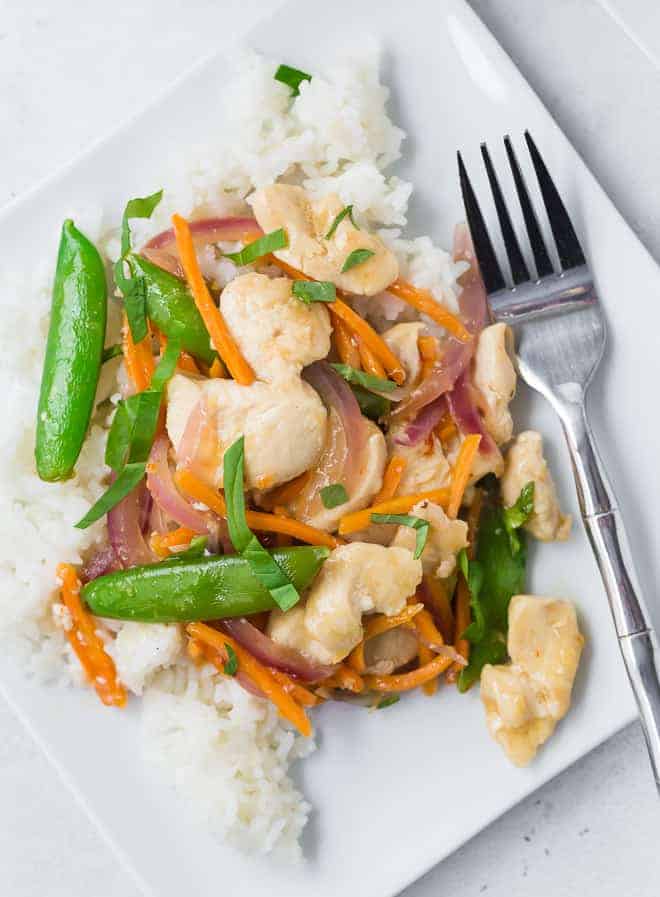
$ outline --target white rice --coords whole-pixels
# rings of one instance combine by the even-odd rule
[[[186,171],[177,170],[165,183],[165,196],[152,221],[134,222],[134,244],[168,226],[172,211],[193,217],[246,210],[244,199],[254,188],[281,178],[302,184],[316,197],[333,190],[354,206],[361,221],[373,228],[403,228],[412,186],[385,171],[399,156],[404,134],[386,116],[387,89],[379,81],[377,52],[369,50],[358,58],[343,60],[300,86],[300,96],[291,102],[289,89],[272,78],[277,65],[249,52],[232,65],[236,80],[224,91],[223,133],[232,137],[202,147]],[[53,259],[43,270],[1,275],[4,321],[0,336],[0,380],[5,403],[0,452],[5,481],[0,500],[0,632],[5,652],[10,649],[38,679],[82,683],[82,674],[63,634],[68,618],[59,605],[53,613],[56,565],[63,561],[77,564],[107,536],[102,521],[82,532],[73,526],[105,488],[107,473],[103,461],[108,413],[97,415],[71,481],[57,484],[44,484],[34,475],[34,421],[48,322]],[[237,685],[180,657],[172,667],[154,674],[155,656],[144,656],[144,668],[125,674],[142,693],[145,745],[151,757],[216,832],[246,850],[267,852],[274,849],[298,857],[298,840],[310,809],[287,776],[290,764],[313,748],[313,743],[293,734],[270,704],[250,696]],[[404,241],[396,229],[382,233],[399,258],[403,275],[452,305],[455,301],[460,266],[426,237]],[[112,261],[119,254],[117,232],[99,233],[106,212],[99,208],[76,216],[77,223]],[[118,396],[117,363],[105,366],[97,400]],[[394,297],[377,311],[382,326],[408,313]],[[225,260],[216,265],[209,256],[205,264],[221,284],[232,275]],[[115,308],[108,343],[117,339],[118,323]],[[376,317],[374,304],[365,303],[365,309]]]

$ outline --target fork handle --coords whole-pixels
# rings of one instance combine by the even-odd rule
[[[641,592],[622,518],[613,490],[607,479],[587,417],[584,401],[562,403],[558,408],[571,456],[582,515],[606,590],[625,666],[637,704],[656,783],[660,792],[660,649]]]

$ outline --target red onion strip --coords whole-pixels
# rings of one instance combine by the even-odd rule
[[[153,563],[157,558],[151,550],[144,538],[142,527],[144,519],[144,509],[149,497],[145,485],[141,481],[125,498],[109,511],[107,515],[109,538],[116,557],[122,567],[126,568],[134,566]]]
[[[485,427],[473,398],[471,385],[466,371],[456,382],[453,389],[447,396],[447,400],[450,412],[462,434],[480,434],[482,438],[479,445],[479,452],[485,456],[497,450],[495,443]]]
[[[313,662],[294,649],[277,643],[259,630],[245,618],[223,620],[221,627],[258,660],[265,665],[285,672],[304,682],[312,682],[319,681],[331,675],[334,671],[335,667]]]

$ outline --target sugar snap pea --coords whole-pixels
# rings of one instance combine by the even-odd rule
[[[104,266],[98,250],[75,226],[72,220],[66,220],[62,228],[52,298],[51,315],[38,405],[35,452],[37,471],[41,479],[49,481],[63,480],[71,477],[89,425],[102,359],[107,317],[107,290]]]
[[[208,364],[212,363],[216,355],[211,346],[208,333],[191,295],[184,281],[159,267],[140,255],[132,254],[128,260],[130,268],[144,279],[146,291],[146,308],[148,317],[168,337],[179,336],[184,350]]]
[[[94,614],[105,617],[144,622],[167,622],[210,620],[248,615],[277,607],[274,598],[252,571],[249,562],[237,555],[211,556],[187,561],[174,559],[151,565],[135,567],[101,576],[86,584],[82,591],[82,597]],[[300,591],[309,586],[329,553],[329,549],[321,546],[300,546],[272,550],[272,557]]]

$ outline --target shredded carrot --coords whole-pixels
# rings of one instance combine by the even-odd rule
[[[436,434],[442,443],[445,444],[457,434],[457,428],[453,419],[449,413],[446,413],[441,419],[436,428]]]
[[[334,302],[328,304],[328,309],[332,315],[334,321],[341,320],[356,335],[359,340],[367,346],[383,366],[389,377],[401,386],[405,379],[405,371],[399,360],[392,352],[384,341],[368,323],[340,298],[336,298]],[[273,255],[269,260],[281,269],[293,280],[313,280],[304,274]]]
[[[428,574],[424,579],[424,588],[420,593],[431,612],[438,622],[439,627],[446,642],[452,642],[454,634],[454,617],[446,587],[443,582]]]
[[[452,662],[451,658],[443,655],[436,655],[431,661],[407,673],[387,675],[368,675],[363,678],[366,689],[374,691],[397,692],[411,690],[435,679],[449,667]]]
[[[286,534],[309,544],[326,546],[330,548],[336,548],[342,542],[335,537],[328,533],[310,526],[292,518],[279,516],[272,514],[247,510],[246,515],[248,526],[252,529]],[[189,469],[182,469],[175,474],[175,481],[178,487],[192,498],[204,504],[219,516],[226,518],[227,512],[224,497],[218,492],[201,481]]]
[[[403,473],[407,463],[406,459],[401,456],[394,455],[390,460],[384,474],[381,488],[373,500],[376,505],[393,498],[400,484]]]
[[[363,678],[346,664],[342,662],[331,676],[321,682],[322,685],[329,688],[337,688],[343,690],[359,693],[364,690],[364,683]]]
[[[364,657],[364,648],[367,641],[389,630],[408,623],[419,613],[423,610],[423,605],[419,603],[410,603],[399,614],[388,616],[379,614],[368,618],[363,631],[363,640],[350,652],[346,662],[355,672],[360,673],[364,672],[366,665]]]
[[[297,702],[303,706],[308,707],[316,706],[324,700],[321,697],[294,680],[291,676],[281,671],[269,668],[271,673],[275,679]]]
[[[274,489],[262,498],[260,502],[264,506],[270,510],[278,506],[287,506],[299,495],[310,479],[311,473],[307,470],[306,472]]]
[[[431,501],[444,507],[448,505],[450,494],[447,488],[440,489],[403,496],[399,496],[379,503],[365,509],[345,515],[339,522],[339,534],[343,536],[366,528],[371,524],[371,514],[399,514],[406,513],[416,504],[422,501]]]
[[[360,339],[359,344],[359,355],[362,367],[368,373],[379,378],[386,379],[386,374],[385,369],[376,356],[364,341]]]
[[[435,299],[429,291],[418,288],[407,282],[399,279],[387,287],[387,292],[391,293],[429,317],[460,340],[464,342],[471,340],[472,336],[460,319]]]
[[[187,647],[187,653],[190,658],[196,665],[200,665],[205,655],[201,645],[197,640],[191,638],[188,640]]]
[[[437,341],[434,337],[427,335],[423,335],[418,338],[418,347],[422,362],[421,369],[419,377],[420,381],[425,380],[429,376],[438,357],[438,345]]]
[[[69,564],[58,564],[57,575],[61,585],[61,597],[71,616],[73,625],[66,633],[68,639],[83,668],[88,679],[95,689],[102,702],[108,706],[124,706],[127,699],[126,691],[118,680],[115,665],[111,657],[107,654],[102,640],[97,633],[99,625],[83,606],[80,599],[81,584],[74,567]]]
[[[462,638],[462,634],[469,625],[471,620],[470,599],[469,590],[464,578],[460,575],[456,590],[455,609],[454,648],[467,662],[470,652],[470,642],[466,639]],[[447,673],[446,680],[449,684],[455,682],[463,666],[457,663],[453,663]]]
[[[450,489],[450,497],[447,508],[447,516],[451,519],[455,519],[459,511],[470,476],[475,457],[482,437],[478,434],[467,435],[461,445],[453,470]]]
[[[216,378],[227,379],[227,371],[225,365],[219,357],[216,357],[209,368],[208,374],[210,378]]]
[[[168,557],[173,553],[173,549],[182,548],[188,546],[191,540],[196,534],[194,531],[186,527],[180,527],[177,529],[166,534],[152,533],[150,540],[151,548],[162,558]]]
[[[333,325],[333,339],[337,353],[342,363],[346,364],[356,369],[360,367],[360,354],[357,340],[345,323],[340,319],[335,319]]]
[[[414,623],[421,639],[435,646],[444,645],[444,640],[443,636],[436,626],[432,616],[428,610],[424,609],[415,616]],[[434,655],[432,650],[428,644],[420,643],[419,656],[419,660],[420,666],[424,666],[432,660]],[[422,687],[425,693],[430,696],[436,694],[438,682],[437,678],[425,683]]]
[[[134,343],[125,313],[124,315],[122,333],[123,352],[127,373],[137,392],[141,392],[149,387],[155,366],[151,343],[151,335],[149,331],[146,337],[138,343]]]
[[[432,661],[434,656],[433,652],[423,644],[420,643],[418,652],[419,666],[422,667]],[[422,684],[422,689],[427,696],[432,696],[437,692],[438,684],[438,677],[435,677]]]
[[[177,247],[185,275],[196,305],[208,331],[213,345],[226,363],[233,378],[242,385],[250,385],[255,379],[254,372],[241,353],[220,311],[213,301],[199,267],[188,222],[176,213],[172,218]]]
[[[312,730],[309,720],[302,708],[274,677],[271,671],[254,658],[251,654],[230,636],[220,632],[203,623],[192,623],[187,626],[188,634],[199,641],[216,649],[222,656],[226,657],[226,646],[229,645],[234,651],[238,660],[239,667],[277,708],[281,715],[295,726],[302,735],[311,736]]]

